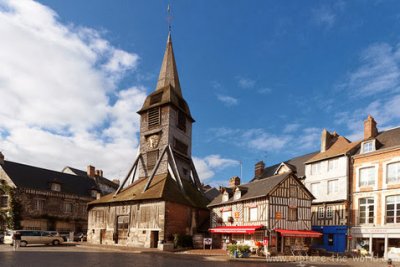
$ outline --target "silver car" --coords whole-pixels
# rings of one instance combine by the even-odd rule
[[[28,245],[29,244],[47,244],[58,245],[62,244],[63,240],[63,238],[55,235],[50,232],[46,231],[32,230],[19,230],[17,231],[21,233],[21,241],[20,245],[23,247]],[[5,236],[4,239],[4,244],[8,244],[12,245],[13,241],[12,237],[15,232],[16,231],[7,231]]]

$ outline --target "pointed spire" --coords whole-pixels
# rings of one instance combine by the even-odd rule
[[[176,64],[172,45],[171,32],[169,32],[167,42],[167,44],[162,64],[157,84],[156,90],[158,90],[166,86],[170,85],[174,88],[176,93],[180,96],[182,96],[179,79]]]

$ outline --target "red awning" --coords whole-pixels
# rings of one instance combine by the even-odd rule
[[[262,228],[264,226],[262,225],[250,225],[248,226],[221,226],[213,228],[211,228],[208,230],[212,233],[221,233],[221,234],[225,233],[244,234],[252,234],[258,229]]]
[[[289,230],[279,229],[275,229],[275,231],[280,233],[282,236],[287,237],[309,237],[318,238],[322,236],[322,233],[314,231],[308,230]]]

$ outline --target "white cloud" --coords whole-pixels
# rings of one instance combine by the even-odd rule
[[[331,28],[335,22],[336,20],[336,15],[332,9],[325,6],[324,6],[317,9],[314,9],[312,13],[313,13],[313,18],[316,22],[317,24],[325,26],[328,28]]]
[[[256,83],[255,80],[254,80],[247,78],[241,77],[239,77],[237,78],[239,87],[243,88],[244,89],[249,89],[254,87]]]
[[[258,88],[258,93],[263,94],[268,94],[272,92],[272,89],[267,87],[259,89]]]
[[[225,104],[227,106],[233,106],[238,104],[239,102],[239,100],[233,97],[225,95],[217,95],[218,100]]]
[[[136,112],[141,107],[146,93],[143,87],[138,86],[118,91],[118,83],[124,74],[135,69],[139,59],[138,55],[115,48],[95,30],[83,27],[62,24],[53,10],[34,1],[0,1],[0,35],[4,37],[0,43],[0,86],[1,90],[0,105],[0,148],[8,159],[48,168],[61,170],[66,164],[82,169],[88,164],[93,164],[105,171],[105,175],[111,178],[124,175],[135,155],[138,141],[136,136],[139,130],[139,124]]]
[[[208,179],[214,177],[216,171],[218,171],[224,169],[228,167],[234,166],[239,164],[239,161],[231,159],[223,158],[219,155],[210,155],[203,158],[193,157],[193,160],[200,178],[203,181]]]
[[[297,131],[300,127],[301,125],[297,123],[292,123],[285,125],[285,126],[283,130],[284,133],[291,133]]]

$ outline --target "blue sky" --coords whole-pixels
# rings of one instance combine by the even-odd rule
[[[256,161],[263,160],[268,166],[318,149],[321,130],[336,131],[354,141],[361,137],[364,118],[369,114],[375,116],[380,130],[400,126],[400,1],[191,1],[171,0],[173,42],[183,94],[196,121],[193,131],[193,154],[201,176],[206,183],[223,184],[233,175],[240,175],[239,161],[243,161],[243,181],[251,179]],[[104,169],[105,174],[111,178],[124,176],[137,151],[138,118],[135,113],[141,105],[145,95],[154,90],[167,38],[167,1],[79,1],[43,0],[35,3],[0,0],[0,35],[13,41],[0,46],[0,89],[7,93],[7,99],[0,100],[0,148],[8,159],[55,169],[68,165],[83,169],[88,163]]]

